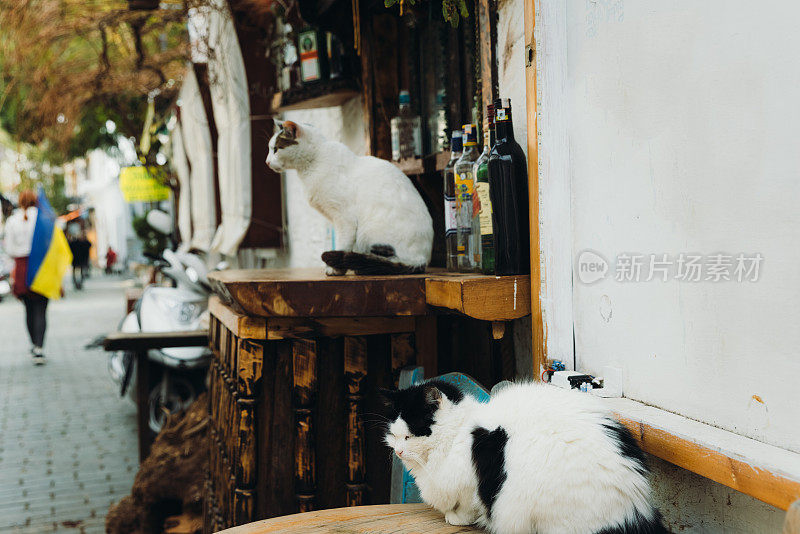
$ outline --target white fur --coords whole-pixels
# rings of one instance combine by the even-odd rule
[[[482,404],[468,397],[455,405],[445,397],[436,413],[431,437],[411,437],[406,423],[399,418],[390,425],[386,440],[414,476],[424,501],[444,513],[447,521],[452,524],[478,523],[494,534],[587,534],[620,524],[637,511],[649,519],[654,512],[650,504],[650,487],[647,478],[635,471],[633,462],[619,453],[614,441],[606,435],[601,424],[611,416],[595,397],[580,392],[563,390],[550,386],[526,383],[512,385],[499,391],[488,403]],[[472,430],[479,426],[491,431],[501,426],[509,436],[505,451],[505,468],[507,478],[495,500],[490,519],[477,493],[477,480],[471,456]]]
[[[295,168],[304,187],[309,203],[333,223],[336,234],[336,249],[368,254],[373,245],[391,245],[397,256],[386,259],[411,267],[426,267],[430,260],[433,237],[432,219],[423,200],[407,176],[390,162],[368,156],[358,156],[343,144],[326,138],[310,125],[297,126],[296,144],[275,150],[275,145],[281,123],[276,121],[276,131],[269,143],[268,165],[278,172]]]

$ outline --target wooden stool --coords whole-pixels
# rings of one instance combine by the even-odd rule
[[[279,517],[252,523],[222,531],[226,534],[300,533],[373,534],[389,533],[396,534],[467,534],[471,533],[478,534],[484,531],[468,526],[452,526],[446,523],[443,517],[439,512],[424,504],[399,504],[350,507],[317,511]]]

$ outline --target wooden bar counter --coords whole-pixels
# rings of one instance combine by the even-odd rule
[[[405,276],[325,276],[322,270],[232,270],[209,274],[216,295],[210,299],[209,342],[215,356],[210,372],[209,401],[212,440],[206,483],[204,530],[208,533],[266,518],[320,509],[388,503],[391,457],[383,444],[378,387],[395,387],[400,370],[407,365],[423,365],[431,376],[440,369],[437,319],[450,314],[483,324],[495,340],[504,337],[506,322],[530,314],[530,284],[528,276],[502,277],[436,272]]]

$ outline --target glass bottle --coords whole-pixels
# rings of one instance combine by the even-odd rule
[[[496,142],[491,149],[488,164],[488,174],[492,207],[495,244],[495,270],[497,275],[526,274],[530,272],[529,209],[527,163],[524,152],[514,138],[510,99],[495,99],[494,105]]]
[[[436,92],[434,111],[430,117],[428,127],[430,136],[431,148],[431,153],[435,154],[444,151],[447,144],[447,112],[445,102],[445,90],[440,90]]]
[[[329,75],[326,47],[326,41],[324,33],[310,27],[308,27],[300,32],[298,40],[300,55],[300,61],[301,79],[304,84],[312,83],[328,79]]]
[[[462,272],[476,271],[480,264],[480,253],[475,244],[475,232],[473,232],[473,197],[474,185],[473,166],[479,155],[477,144],[477,128],[475,124],[468,124],[463,126],[463,136],[464,152],[454,166],[455,178],[457,238],[458,270]],[[476,262],[476,253],[479,257]]]
[[[477,231],[476,246],[479,239],[480,245],[481,271],[487,274],[493,274],[495,269],[494,240],[492,217],[492,209],[488,176],[488,164],[489,154],[495,140],[493,104],[488,104],[486,112],[487,126],[484,132],[484,145],[482,153],[474,165],[475,187],[475,192],[473,196],[473,216],[477,218]]]
[[[399,92],[399,109],[398,116],[391,119],[390,124],[392,147],[392,156],[393,160],[398,161],[402,159],[418,157],[422,157],[421,132],[421,118],[417,115],[413,115],[410,103],[410,95],[407,89]]]
[[[443,171],[444,181],[443,189],[444,193],[444,210],[446,257],[446,268],[450,271],[457,271],[457,236],[456,213],[456,204],[454,174],[454,168],[455,164],[462,155],[462,134],[461,130],[453,130],[451,140],[451,158]]]

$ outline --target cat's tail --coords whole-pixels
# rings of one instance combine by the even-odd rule
[[[425,272],[425,265],[412,266],[389,260],[383,246],[373,246],[371,254],[343,251],[327,251],[322,254],[322,259],[328,266],[341,271],[351,270],[360,275],[387,275],[416,274]],[[395,250],[391,250],[393,256]]]

